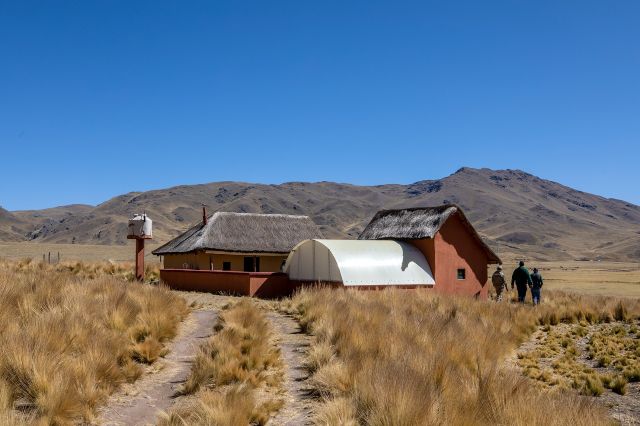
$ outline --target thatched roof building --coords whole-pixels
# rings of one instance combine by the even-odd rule
[[[500,259],[482,239],[458,206],[449,204],[433,207],[424,207],[379,211],[373,218],[360,235],[358,239],[365,240],[395,239],[404,240],[433,239],[450,217],[456,215],[464,227],[484,251],[490,263],[500,263]]]
[[[300,242],[307,239],[322,238],[321,233],[314,222],[307,216],[302,216],[279,214],[261,214],[245,213],[218,212],[152,252],[156,255],[183,254],[206,250],[236,253],[269,253],[288,254],[293,247]]]
[[[452,205],[379,211],[360,235],[358,241],[322,240],[304,241],[292,250],[283,268],[295,286],[324,282],[336,286],[366,288],[432,288],[439,293],[472,295],[479,298],[488,298],[488,264],[501,262],[499,258],[482,240],[459,207]]]

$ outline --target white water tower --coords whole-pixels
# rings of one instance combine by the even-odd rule
[[[146,239],[152,239],[152,220],[144,213],[141,215],[135,213],[133,218],[129,219],[128,224],[128,232],[127,239],[136,239],[136,254],[135,261],[136,265],[135,270],[136,279],[140,281],[144,281],[144,243]]]
[[[129,219],[128,224],[128,237],[139,238],[147,238],[147,239],[152,237],[152,221],[145,213],[141,214],[134,214],[133,218]]]

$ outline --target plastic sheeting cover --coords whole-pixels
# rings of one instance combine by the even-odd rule
[[[290,254],[285,265],[285,271],[292,280],[320,282],[341,282],[346,286],[371,285],[434,285],[435,283],[431,269],[424,255],[415,247],[408,243],[390,240],[332,240],[319,239],[304,241],[294,248]]]

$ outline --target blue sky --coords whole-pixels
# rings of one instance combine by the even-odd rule
[[[271,183],[327,180],[359,184],[404,183],[446,176],[461,167],[519,168],[579,189],[640,204],[638,161],[640,157],[640,1],[551,1],[219,1],[209,2],[120,1],[0,2],[0,138],[2,160],[0,170],[0,205],[10,210],[37,208],[74,203],[97,203],[124,192],[222,180]]]

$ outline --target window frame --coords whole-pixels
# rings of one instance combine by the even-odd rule
[[[466,268],[457,268],[457,271],[456,276],[458,281],[462,281],[466,280]]]

